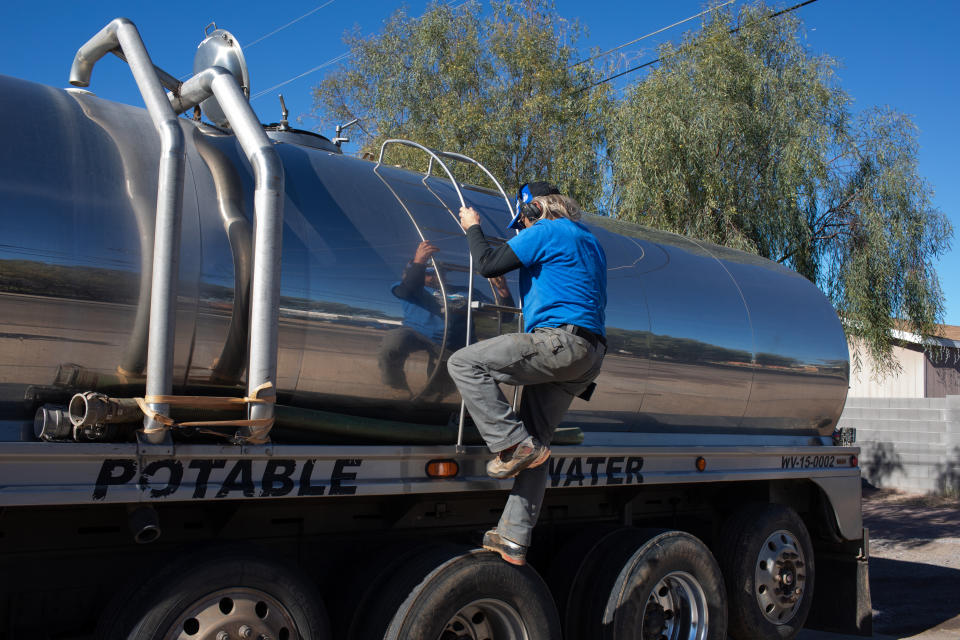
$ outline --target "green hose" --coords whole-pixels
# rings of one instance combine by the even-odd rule
[[[275,405],[275,423],[270,433],[272,442],[325,444],[388,445],[452,445],[456,443],[458,428],[452,424],[442,424],[436,425],[379,419],[284,405]],[[171,412],[173,418],[179,421],[243,419],[243,415],[235,411],[203,409],[174,408]],[[583,443],[583,432],[575,426],[556,429],[552,445],[577,445]],[[464,433],[464,444],[480,445],[484,442],[475,426],[467,423]]]
[[[275,405],[275,424],[270,434],[273,441],[321,442],[372,444],[444,445],[456,443],[458,429],[456,425],[428,425],[362,417],[283,405]],[[583,443],[583,432],[578,428],[558,428],[551,443],[559,445],[574,445]],[[464,443],[478,445],[484,443],[475,426],[466,425],[464,433]]]

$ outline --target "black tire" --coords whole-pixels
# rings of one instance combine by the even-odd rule
[[[378,640],[382,638],[398,606],[409,591],[406,585],[399,586],[403,593],[393,593],[400,573],[410,574],[411,580],[419,573],[425,574],[435,565],[463,552],[460,548],[442,543],[411,543],[404,546],[394,546],[392,557],[386,554],[378,554],[379,566],[376,562],[369,567],[369,581],[361,586],[358,580],[352,578],[347,591],[354,591],[360,597],[344,605],[350,608],[349,614],[351,619],[347,632],[342,636],[350,640]],[[422,563],[424,568],[417,569]]]
[[[729,633],[736,640],[784,640],[794,638],[804,626],[812,603],[815,573],[813,549],[808,531],[796,512],[783,505],[753,504],[745,507],[728,518],[721,531],[718,555],[728,589],[730,622]],[[779,566],[770,564],[772,557],[782,562]],[[775,588],[783,590],[775,594]]]
[[[549,567],[545,574],[546,581],[554,598],[561,620],[566,620],[568,608],[577,606],[578,601],[572,596],[572,588],[580,573],[597,562],[597,556],[595,550],[603,546],[604,539],[611,534],[624,529],[622,525],[607,524],[592,526],[569,533],[565,542],[550,560]]]
[[[140,583],[136,589],[118,595],[102,616],[95,637],[99,640],[161,640],[177,628],[204,638],[208,626],[215,625],[228,631],[233,630],[230,637],[239,637],[239,627],[245,624],[253,630],[253,637],[265,633],[275,640],[331,640],[327,614],[317,590],[295,570],[276,561],[258,557],[247,551],[198,552],[171,564]]]
[[[726,637],[727,621],[725,590],[719,567],[708,548],[694,536],[678,531],[622,529],[607,536],[585,559],[571,589],[564,630],[567,640],[624,640],[636,638],[680,638],[695,637],[707,640],[722,640]]]
[[[560,639],[560,624],[552,598],[545,584],[532,568],[512,566],[493,553],[477,550],[467,551],[454,547],[445,547],[419,554],[394,571],[392,576],[380,585],[378,608],[367,612],[366,623],[355,629],[351,637],[355,640],[435,640],[445,637],[445,631],[454,632],[450,637],[545,640]]]

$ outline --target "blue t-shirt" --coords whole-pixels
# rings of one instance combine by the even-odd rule
[[[523,306],[525,331],[529,332],[536,328],[574,324],[600,335],[605,335],[606,277],[606,260],[604,251],[595,237],[584,225],[564,218],[553,220],[542,219],[509,240],[509,245],[523,265],[520,271],[520,290]]]

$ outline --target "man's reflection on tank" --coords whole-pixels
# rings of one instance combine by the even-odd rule
[[[455,391],[455,387],[446,369],[446,360],[452,353],[466,344],[468,311],[468,288],[447,283],[441,288],[440,277],[429,263],[440,249],[428,241],[421,241],[413,258],[405,267],[400,281],[392,285],[391,290],[394,296],[402,300],[403,318],[402,327],[388,332],[384,337],[379,354],[379,366],[383,383],[393,389],[399,398],[439,400]],[[409,357],[416,352],[424,352],[428,359],[426,370],[434,373],[425,389],[419,393],[410,389],[405,372],[405,365]],[[489,280],[498,304],[512,305],[512,299],[504,277]],[[473,294],[474,300],[486,303],[493,302],[475,287]],[[476,340],[476,330],[471,330],[471,342]],[[446,298],[446,319],[444,315],[444,294]],[[447,332],[444,344],[445,323]]]

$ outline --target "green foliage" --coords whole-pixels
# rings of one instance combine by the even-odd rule
[[[831,298],[855,344],[863,344],[883,369],[893,369],[891,330],[898,327],[926,336],[933,334],[943,311],[943,297],[933,264],[948,248],[953,230],[943,214],[933,206],[930,186],[918,175],[916,130],[909,117],[884,107],[853,113],[850,98],[838,85],[835,60],[809,53],[802,24],[793,12],[770,18],[772,10],[760,3],[744,7],[736,17],[728,10],[714,10],[699,31],[687,33],[679,46],[664,45],[659,66],[616,101],[605,83],[583,92],[603,74],[588,65],[571,66],[579,26],[559,18],[549,0],[506,0],[494,4],[487,18],[475,0],[455,9],[435,2],[420,19],[398,10],[376,36],[346,35],[352,59],[315,88],[315,112],[328,125],[360,117],[362,150],[377,155],[383,138],[408,138],[434,148],[464,153],[484,163],[509,191],[529,179],[549,179],[590,208],[609,210],[622,219],[719,243],[787,264],[819,286]],[[425,170],[425,155],[393,148],[386,161]],[[486,185],[484,176],[457,167],[459,178]]]
[[[599,150],[603,143],[604,114],[609,104],[607,89],[576,94],[574,89],[590,82],[597,74],[587,66],[569,68],[579,27],[562,28],[547,0],[530,0],[521,7],[508,1],[495,4],[491,16],[483,19],[479,3],[473,1],[455,9],[435,2],[421,18],[413,18],[402,8],[391,17],[380,34],[363,38],[357,30],[344,37],[351,50],[351,62],[324,79],[314,91],[316,114],[329,124],[360,117],[362,151],[377,155],[383,139],[406,138],[437,149],[463,153],[480,161],[511,191],[524,182],[547,178],[589,207],[599,199],[601,180]],[[426,169],[425,155],[394,148],[387,151],[389,162]],[[457,176],[480,184],[488,184],[480,174],[457,167]]]
[[[688,33],[679,47],[663,46],[660,67],[630,89],[616,109],[610,133],[615,198],[623,218],[744,250],[787,264],[819,286],[833,301],[850,335],[862,338],[874,359],[888,370],[896,366],[892,359],[891,334],[896,318],[904,319],[907,328],[922,335],[932,334],[944,303],[932,261],[948,249],[952,230],[944,215],[932,206],[930,188],[917,173],[916,130],[908,117],[888,109],[873,109],[853,117],[849,98],[834,79],[835,61],[810,54],[804,45],[802,24],[791,13],[767,20],[771,10],[760,4],[741,9],[735,29],[729,13],[717,10],[698,33]]]

